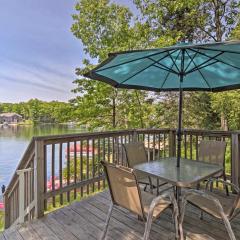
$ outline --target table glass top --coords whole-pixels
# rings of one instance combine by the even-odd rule
[[[190,187],[192,184],[197,183],[207,178],[216,174],[217,173],[222,171],[223,169],[221,166],[209,163],[202,162],[193,160],[184,159],[180,159],[180,168],[177,168],[176,165],[177,161],[176,158],[163,158],[161,159],[140,164],[134,166],[134,169],[148,174],[159,178],[180,187]]]

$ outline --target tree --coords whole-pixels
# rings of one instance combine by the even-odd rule
[[[127,50],[146,45],[148,33],[148,29],[139,23],[133,26],[130,25],[133,20],[133,15],[128,8],[112,3],[106,0],[89,0],[91,1],[81,0],[76,5],[76,9],[78,13],[73,15],[74,22],[71,29],[74,35],[81,40],[84,46],[84,50],[91,58],[95,58],[99,62],[106,58],[109,52],[123,50]],[[139,116],[140,113],[143,114],[143,111],[139,111],[139,107],[146,94],[143,92],[138,92],[138,101],[136,101],[136,95],[135,91],[117,90],[108,85],[103,83],[82,78],[82,75],[91,68],[93,67],[89,60],[83,59],[83,68],[77,68],[76,74],[80,77],[73,82],[78,86],[72,91],[79,95],[70,102],[78,106],[77,111],[78,119],[84,123],[90,124],[92,128],[103,126],[107,128],[123,128],[129,126],[143,126],[143,120],[137,121],[134,116]],[[131,101],[131,110],[126,111],[126,103]],[[142,114],[138,119],[143,119]],[[121,107],[125,105],[125,108]]]
[[[74,82],[77,86],[73,91],[79,95],[73,100],[74,104],[78,105],[77,118],[96,126],[114,127],[171,126],[177,127],[178,93],[169,93],[153,94],[139,91],[136,98],[136,91],[116,90],[105,84],[82,78],[83,73],[89,70],[96,64],[107,58],[109,52],[142,48],[161,47],[175,44],[179,41],[197,42],[220,41],[227,39],[238,22],[239,1],[235,0],[165,0],[133,0],[140,13],[138,16],[134,16],[129,9],[106,0],[93,0],[89,1],[81,0],[76,5],[77,14],[73,15],[74,22],[72,28],[73,34],[83,42],[85,52],[94,60],[83,60],[83,67],[77,69],[78,79]],[[224,115],[228,113],[217,110],[218,99],[207,93],[189,93],[185,93],[184,102],[184,127],[195,127],[214,128],[218,127],[221,121],[221,127],[226,129],[228,118]],[[87,106],[91,106],[89,110]]]

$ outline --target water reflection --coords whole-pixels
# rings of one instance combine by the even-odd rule
[[[71,125],[60,125],[45,124],[47,125],[30,126],[32,125],[24,126],[19,125],[13,126],[1,126],[0,129],[0,187],[4,184],[6,185],[9,183],[10,179],[16,168],[22,156],[32,137],[35,136],[53,135],[71,133],[75,133],[85,131],[87,131],[82,128]]]

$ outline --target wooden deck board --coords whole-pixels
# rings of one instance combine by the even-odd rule
[[[25,224],[12,227],[4,231],[0,236],[0,240],[54,240],[98,240],[103,230],[110,202],[110,198],[109,193],[105,191],[96,195],[83,200],[79,202],[75,202],[68,206],[48,214],[42,218]],[[112,239],[127,240],[138,240],[142,236],[144,229],[144,222],[139,221],[135,215],[130,213],[126,210],[121,208],[114,208],[107,236],[108,240]],[[184,223],[184,227],[185,231],[190,231],[195,233],[206,234],[218,240],[225,240],[229,239],[223,223],[214,219],[208,215],[204,215],[204,220],[199,220],[199,211],[195,208],[189,205],[186,212]],[[174,226],[172,220],[171,211],[167,209],[152,226],[150,240],[164,240],[174,234]],[[231,222],[237,239],[240,239],[240,216]],[[208,239],[206,237],[202,239]]]

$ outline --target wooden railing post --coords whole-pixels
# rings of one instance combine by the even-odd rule
[[[35,143],[35,149],[34,168],[34,190],[35,210],[35,217],[38,218],[42,217],[44,214],[44,168],[44,160],[45,162],[44,155],[44,142],[40,140],[36,140]]]
[[[176,131],[174,130],[170,130],[169,133],[169,157],[175,157],[176,155]]]
[[[3,196],[4,202],[4,227],[5,229],[9,228],[11,224],[10,221],[10,204],[7,191],[4,194],[4,198]]]
[[[133,142],[137,142],[138,141],[138,137],[137,132],[136,130],[133,130]]]
[[[33,170],[30,168],[26,168],[28,169],[17,170],[16,172],[19,176],[19,197],[18,201],[19,209],[19,217],[18,222],[20,223],[24,223],[25,221],[25,206],[26,198],[25,200],[26,190],[26,186],[30,183],[26,183],[25,180],[25,173],[29,174],[27,173]]]
[[[240,148],[239,133],[232,133],[231,138],[231,142],[232,146],[231,147],[232,151],[231,156],[232,154],[231,172],[232,178],[232,183],[233,183],[238,186],[240,186],[240,152]]]

